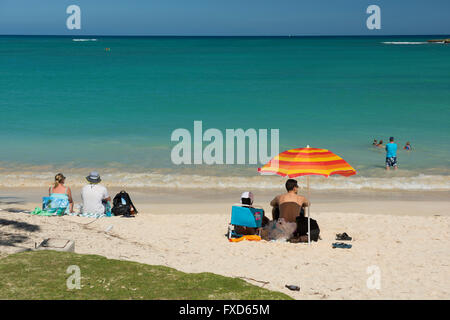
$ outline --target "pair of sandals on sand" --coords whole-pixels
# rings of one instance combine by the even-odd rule
[[[349,249],[353,246],[351,244],[347,244],[342,242],[336,242],[332,244],[332,248],[338,248]],[[344,232],[345,233],[340,234],[336,234],[336,240],[345,241],[351,241],[352,239],[352,237],[348,236],[348,234]]]

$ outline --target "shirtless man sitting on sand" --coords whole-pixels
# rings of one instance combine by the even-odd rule
[[[279,207],[284,203],[288,202],[292,202],[297,203],[300,207],[305,207],[309,206],[309,202],[307,198],[297,194],[299,188],[296,179],[287,179],[286,185],[287,193],[280,195],[276,196],[270,203],[274,210],[272,212],[274,221],[279,218]],[[294,221],[288,221],[286,222],[295,222],[295,218],[294,214],[292,214],[292,217],[288,217],[288,220],[294,219]],[[299,212],[295,214],[300,216],[300,209]]]

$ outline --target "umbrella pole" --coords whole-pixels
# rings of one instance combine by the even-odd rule
[[[308,243],[310,246],[311,242],[310,227],[310,203],[309,203],[307,209],[308,207]],[[308,202],[310,202],[310,191],[309,176],[307,176],[307,198]]]

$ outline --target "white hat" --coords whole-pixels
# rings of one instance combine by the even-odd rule
[[[243,192],[241,196],[241,204],[242,202],[242,198],[248,198],[252,201],[250,202],[253,203],[254,197],[252,192]]]

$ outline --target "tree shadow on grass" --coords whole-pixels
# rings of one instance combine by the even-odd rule
[[[26,235],[20,233],[24,232],[28,233],[29,232],[35,232],[40,231],[40,227],[38,225],[30,224],[25,222],[21,222],[13,220],[4,219],[0,218],[0,246],[9,246],[18,247],[16,245],[24,242],[30,238]],[[1,229],[7,227],[8,227],[18,231],[18,233],[3,231]]]

